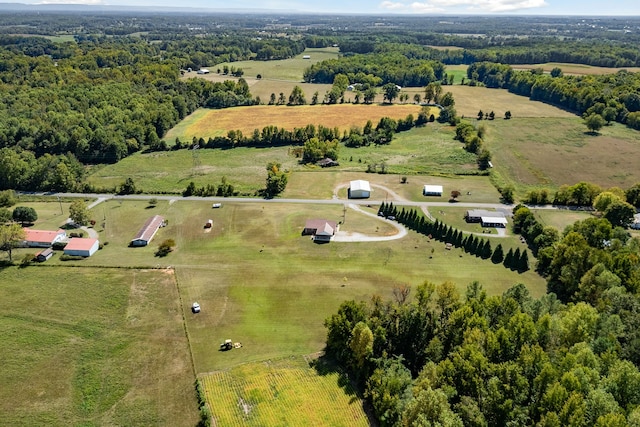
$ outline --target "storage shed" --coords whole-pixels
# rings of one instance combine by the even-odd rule
[[[92,255],[99,249],[99,243],[98,239],[92,238],[71,238],[67,244],[64,249],[64,255],[75,256],[89,257]]]
[[[350,185],[348,193],[348,198],[352,199],[361,198],[370,198],[371,190],[369,182],[364,180],[355,180],[350,182]]]
[[[442,196],[443,192],[443,186],[439,185],[424,185],[423,190],[423,195],[426,196]]]
[[[164,226],[164,217],[156,215],[147,220],[137,234],[131,241],[131,246],[144,246],[148,245],[155,235],[160,227]]]

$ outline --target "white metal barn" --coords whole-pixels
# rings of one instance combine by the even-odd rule
[[[355,180],[350,182],[349,192],[348,196],[350,199],[361,198],[370,198],[371,190],[369,182],[364,180]]]
[[[439,185],[424,185],[423,190],[423,195],[426,196],[442,196],[443,192],[443,186]]]
[[[92,238],[71,238],[67,244],[64,249],[64,255],[76,256],[89,257],[95,253],[99,248],[99,243],[98,239]]]

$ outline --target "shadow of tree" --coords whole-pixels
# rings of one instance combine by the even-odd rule
[[[364,397],[363,391],[357,385],[341,367],[331,358],[324,354],[308,363],[316,371],[318,375],[323,376],[334,374],[338,375],[337,385],[341,388],[346,395],[350,397],[350,405],[360,400],[362,408],[367,417],[370,427],[378,427],[379,424],[374,414],[373,409],[368,401]]]

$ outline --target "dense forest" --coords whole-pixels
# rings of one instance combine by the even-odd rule
[[[640,241],[604,218],[590,218],[576,223],[561,233],[536,223],[526,207],[516,206],[514,216],[514,229],[533,240],[534,228],[540,227],[536,243],[540,249],[537,268],[548,280],[548,293],[540,299],[532,299],[523,285],[517,285],[500,296],[489,297],[478,282],[470,283],[463,297],[449,281],[438,285],[427,282],[417,287],[413,296],[409,285],[399,285],[393,289],[393,299],[385,301],[377,294],[368,302],[347,301],[324,323],[328,330],[326,350],[329,358],[337,363],[362,389],[381,425],[506,426],[640,426],[640,301],[638,294],[640,283]],[[403,221],[435,231],[439,226],[407,213]],[[475,255],[484,257],[480,248]]]

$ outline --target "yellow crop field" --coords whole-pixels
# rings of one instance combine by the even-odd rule
[[[340,374],[336,372],[320,373],[305,362],[303,358],[288,358],[277,361],[268,361],[238,366],[229,371],[219,371],[201,377],[208,403],[211,408],[215,425],[222,426],[258,426],[262,427],[294,425],[309,426],[369,426],[368,419],[362,408],[362,401],[349,386],[345,386]],[[243,351],[241,348],[231,351]]]
[[[246,136],[250,136],[254,129],[262,130],[265,126],[274,126],[291,130],[295,128],[301,128],[311,124],[316,126],[321,125],[332,128],[337,127],[341,130],[347,130],[354,126],[363,127],[369,119],[375,126],[382,117],[389,117],[395,119],[403,119],[411,113],[416,118],[422,107],[416,104],[370,105],[340,104],[336,105],[274,106],[260,106],[240,107],[217,110],[198,110],[169,132],[165,139],[170,141],[178,137],[184,140],[188,140],[194,137],[203,138],[226,135],[229,130],[240,130]],[[432,113],[437,115],[437,108]]]

